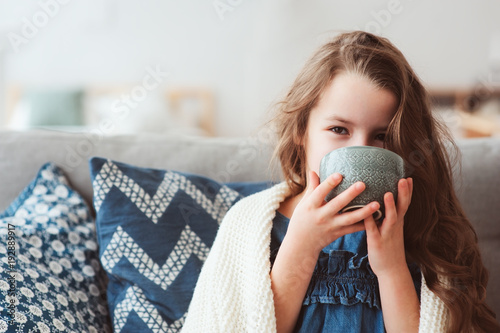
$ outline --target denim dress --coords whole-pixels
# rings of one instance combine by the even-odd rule
[[[366,235],[365,230],[340,237],[322,250],[320,254],[304,299],[294,332],[344,332],[385,332],[377,278],[371,269],[368,261]],[[277,211],[271,234],[271,265],[273,264],[289,223],[289,219]],[[417,265],[411,263],[409,267],[418,295],[420,295],[420,271]]]

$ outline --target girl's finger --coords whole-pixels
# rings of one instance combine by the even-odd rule
[[[384,218],[382,227],[385,225],[392,225],[396,223],[397,221],[398,212],[397,212],[393,194],[391,192],[387,192],[384,196],[385,212],[385,218]]]
[[[363,222],[361,221],[359,222],[357,222],[354,224],[343,227],[342,228],[340,232],[341,233],[340,237],[341,236],[364,230],[365,230],[365,226]]]
[[[329,192],[335,188],[342,180],[342,175],[339,173],[335,173],[326,178],[320,185],[319,182],[319,178],[315,172],[311,171],[312,174],[314,174],[315,180],[318,184],[315,189],[311,194],[311,198],[315,204],[319,206],[323,204],[325,199]]]
[[[329,211],[334,214],[338,213],[340,211],[352,201],[356,197],[365,190],[366,186],[363,182],[357,182],[352,185],[347,189],[328,202],[327,206]]]
[[[362,221],[368,217],[372,217],[375,212],[380,208],[380,204],[377,202],[373,202],[359,209],[355,210],[351,212],[347,212],[340,215],[337,220],[339,225],[348,225]]]
[[[364,219],[364,224],[367,236],[367,238],[374,238],[372,237],[379,238],[380,236],[380,232],[376,223],[373,217],[371,215]]]
[[[305,195],[307,196],[308,195],[314,191],[314,189],[316,189],[319,184],[319,178],[315,172],[313,171],[309,171],[307,175],[307,186]]]
[[[411,200],[411,191],[409,181],[405,179],[401,179],[398,183],[398,194],[397,211],[400,215],[404,216],[410,204]]]
[[[412,198],[413,192],[413,180],[410,176],[408,179],[407,177],[410,187],[410,203]]]

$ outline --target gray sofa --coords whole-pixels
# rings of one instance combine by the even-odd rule
[[[87,159],[92,156],[99,156],[139,166],[175,170],[204,175],[222,182],[253,181],[276,179],[275,172],[268,167],[271,153],[271,148],[266,135],[246,138],[210,138],[174,137],[163,135],[114,136],[102,137],[97,135],[68,133],[38,130],[23,132],[0,132],[0,210],[4,210],[36,174],[42,164],[50,161],[61,167],[69,179],[72,186],[91,204],[92,198],[92,188]],[[500,313],[500,215],[494,210],[500,206],[500,139],[473,139],[458,141],[462,154],[462,171],[455,174],[459,197],[476,230],[484,261],[490,272],[487,301],[496,313]]]

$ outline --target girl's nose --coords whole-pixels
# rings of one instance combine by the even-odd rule
[[[373,144],[372,140],[370,140],[370,138],[366,136],[360,136],[356,138],[355,138],[352,143],[353,146],[372,146]]]

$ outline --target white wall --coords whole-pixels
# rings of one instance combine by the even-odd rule
[[[448,87],[469,86],[486,77],[490,69],[488,59],[490,37],[500,31],[500,2],[493,0],[464,1],[450,0],[435,1],[389,0],[364,1],[340,0],[312,0],[308,1],[288,0],[219,0],[164,1],[152,0],[58,0],[22,1],[0,0],[0,36],[8,47],[5,66],[6,82],[54,86],[63,85],[73,86],[106,83],[133,82],[141,81],[145,74],[145,68],[158,65],[170,74],[166,80],[167,85],[204,85],[213,87],[217,101],[216,129],[220,136],[239,136],[251,134],[266,118],[269,107],[286,89],[305,60],[319,43],[340,31],[358,28],[377,32],[388,37],[402,50],[421,77],[429,86]],[[59,5],[58,12],[41,28],[16,49],[4,33],[13,32],[22,37],[26,21],[41,19],[42,4],[59,3],[55,1],[68,3]],[[215,7],[218,2],[233,8],[219,15]]]

